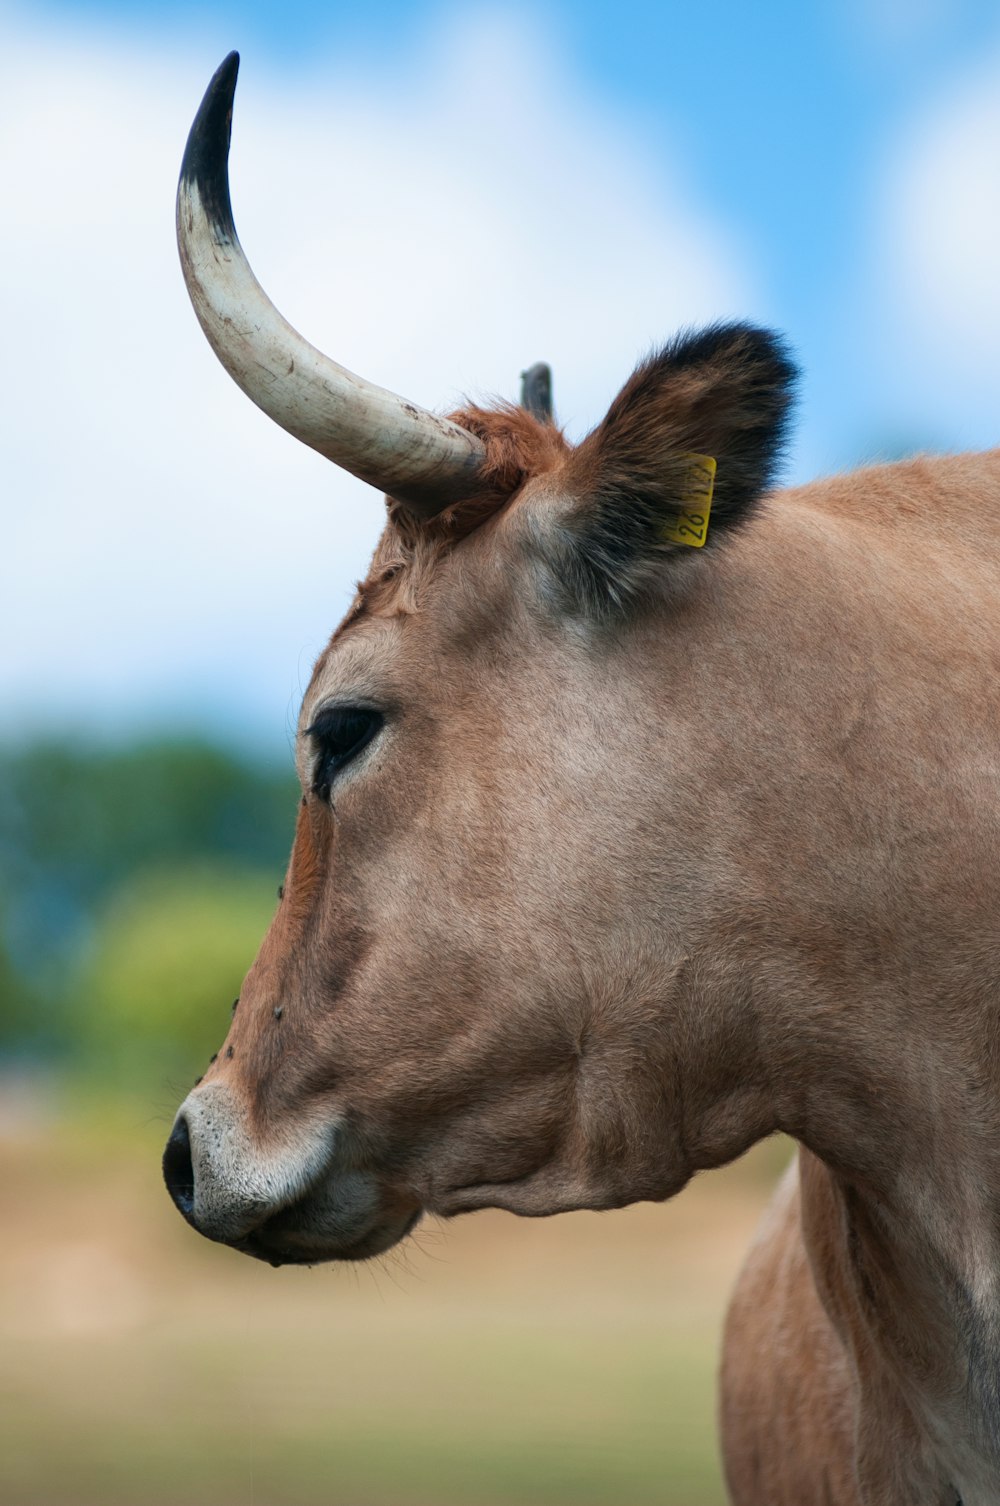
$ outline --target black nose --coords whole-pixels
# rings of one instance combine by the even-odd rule
[[[194,1200],[194,1175],[187,1121],[182,1115],[177,1121],[166,1145],[162,1164],[165,1184],[177,1208],[189,1222],[193,1222]]]

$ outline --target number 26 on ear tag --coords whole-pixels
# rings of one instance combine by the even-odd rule
[[[706,541],[717,466],[716,458],[691,454],[686,457],[690,466],[680,501],[679,510],[664,523],[661,529],[661,537],[666,542],[693,547],[702,547]]]

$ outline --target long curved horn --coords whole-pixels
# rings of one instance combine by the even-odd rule
[[[351,373],[310,345],[274,308],[251,270],[236,234],[229,193],[228,160],[233,103],[240,55],[232,51],[215,73],[191,129],[182,165],[177,196],[177,236],[184,277],[199,322],[220,361],[242,390],[267,414],[291,434],[364,481],[391,495],[426,519],[448,505],[476,493],[485,450],[473,434]]]

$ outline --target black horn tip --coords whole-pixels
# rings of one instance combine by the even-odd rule
[[[550,420],[553,416],[552,387],[552,374],[550,366],[543,362],[538,362],[522,373],[521,404],[531,415],[544,420]]]
[[[232,50],[217,69],[208,86],[190,131],[181,167],[180,185],[195,185],[203,206],[215,229],[228,236],[235,235],[228,183],[228,161],[233,105],[239,65],[239,53]]]

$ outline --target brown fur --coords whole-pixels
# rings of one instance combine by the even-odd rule
[[[375,552],[367,577],[358,586],[357,596],[340,630],[367,612],[384,617],[415,612],[422,590],[445,557],[467,536],[506,509],[529,480],[557,471],[571,451],[559,427],[512,405],[501,404],[489,411],[472,404],[450,415],[451,419],[480,438],[486,449],[479,489],[464,501],[443,510],[429,522],[423,521],[400,503],[387,497],[388,525]]]
[[[510,502],[526,481],[551,471],[564,460],[570,451],[561,430],[551,422],[539,418],[512,404],[501,404],[490,410],[471,404],[449,415],[450,419],[478,437],[486,449],[477,493],[463,502],[447,507],[428,523],[418,519],[401,504],[389,500],[389,513],[404,549],[415,550],[430,540],[440,547],[467,535]]]
[[[222,1055],[187,1102],[203,1231],[275,1259],[362,1258],[404,1236],[420,1209],[448,1216],[490,1205],[530,1215],[671,1196],[698,1170],[721,1164],[778,1129],[804,1147],[739,1285],[726,1335],[722,1415],[727,1477],[735,1506],[915,1506],[983,1506],[1000,1498],[1000,539],[1000,454],[912,462],[757,498],[751,481],[769,470],[784,418],[773,343],[755,366],[741,332],[720,331],[648,368],[576,453],[543,424],[497,416],[494,502],[423,529],[395,509],[353,614],[319,661],[304,701],[298,755],[305,800],[282,902],[232,1023],[233,1060]],[[661,550],[633,520],[677,505],[671,456],[714,446],[720,460],[725,548]],[[329,803],[310,792],[316,710],[333,705],[379,707],[384,729],[335,780]]]

